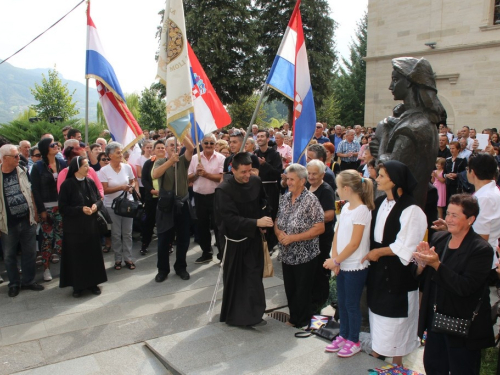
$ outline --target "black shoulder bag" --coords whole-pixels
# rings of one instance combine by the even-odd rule
[[[190,195],[186,195],[186,197],[179,197],[175,195],[175,190],[167,190],[163,189],[163,179],[165,178],[165,174],[163,174],[159,185],[159,196],[157,204],[157,208],[162,212],[168,214],[174,212],[174,214],[180,213],[184,204],[188,199]]]
[[[472,315],[472,319],[465,319],[453,317],[448,316],[437,312],[437,287],[436,289],[433,308],[434,313],[431,330],[437,333],[443,333],[451,335],[458,336],[464,338],[468,337],[470,327],[475,318],[478,314],[481,304],[482,298],[480,298],[476,307]],[[444,259],[451,237],[448,239],[447,243],[442,255],[441,260],[442,264],[444,261]]]
[[[129,192],[125,191],[119,196],[114,199],[111,207],[116,215],[124,217],[135,218],[140,218],[142,215],[143,205],[138,196],[135,190],[132,190],[133,201],[127,200],[128,193]]]

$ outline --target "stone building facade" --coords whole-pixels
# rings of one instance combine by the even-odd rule
[[[392,113],[392,109],[396,104],[389,89],[392,69],[391,60],[396,57],[409,56],[417,58],[424,57],[430,62],[437,77],[438,95],[448,114],[448,125],[454,130],[466,125],[479,131],[490,126],[500,129],[500,0],[369,0],[368,11],[368,41],[366,62],[367,69],[365,115],[365,126],[373,126]]]

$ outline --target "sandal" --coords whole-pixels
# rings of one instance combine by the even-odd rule
[[[133,262],[129,262],[125,261],[126,268],[127,266],[130,270],[134,270],[136,267],[134,263]]]
[[[114,269],[117,270],[121,270],[122,266],[121,262],[115,262]]]
[[[109,253],[111,249],[111,246],[104,246],[102,250],[103,253]]]

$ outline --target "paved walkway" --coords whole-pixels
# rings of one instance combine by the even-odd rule
[[[47,289],[41,292],[23,291],[14,299],[7,296],[7,281],[0,285],[0,375],[12,373],[81,358],[58,367],[61,371],[47,373],[66,373],[62,369],[69,365],[80,372],[71,373],[90,373],[115,374],[121,371],[109,371],[109,366],[117,370],[123,367],[125,373],[148,373],[142,370],[134,371],[130,364],[143,358],[152,373],[156,373],[158,363],[144,347],[143,341],[207,325],[208,319],[206,315],[220,268],[215,262],[195,266],[194,261],[202,253],[198,245],[192,244],[188,253],[188,269],[192,278],[185,282],[173,273],[162,283],[155,283],[156,267],[156,241],[153,241],[150,254],[144,257],[139,256],[140,243],[134,243],[134,252],[137,256],[137,269],[132,271],[126,268],[119,271],[113,270],[114,257],[113,253],[105,254],[108,282],[102,285],[102,293],[99,297],[87,293],[78,299],[72,297],[72,288],[59,289],[58,284],[59,265],[51,265],[53,280],[43,284]],[[287,305],[281,279],[275,277],[264,280],[268,309]],[[109,358],[123,358],[123,364],[110,362]],[[37,274],[38,280],[43,280],[40,268]],[[136,357],[138,353],[144,353],[143,357]]]
[[[140,243],[134,243],[134,252],[137,256],[137,269],[132,271],[125,268],[119,271],[113,270],[114,254],[104,254],[109,281],[102,285],[102,295],[94,296],[89,293],[78,299],[72,298],[72,288],[59,289],[58,284],[59,265],[51,265],[54,280],[43,284],[47,289],[41,292],[23,291],[14,299],[7,296],[7,282],[0,284],[0,374],[51,374],[171,374],[146,346],[145,342],[186,335],[197,329],[225,325],[215,324],[207,325],[209,319],[206,315],[220,268],[216,262],[199,265],[193,263],[202,253],[198,245],[192,243],[188,255],[188,269],[192,279],[184,281],[172,273],[164,283],[155,283],[156,267],[156,241],[154,241],[148,255],[144,257],[139,256]],[[287,302],[284,291],[280,266],[275,265],[275,277],[264,280],[267,310],[285,306]],[[421,350],[412,354],[406,363],[415,370],[421,370]],[[318,355],[324,360],[330,359],[319,347],[326,343],[317,339],[306,339],[303,344],[293,344],[294,349],[309,342],[318,341]],[[277,359],[289,362],[290,366],[299,366],[299,361],[291,359],[284,348]],[[279,373],[285,367],[274,361],[271,373]],[[273,321],[269,326],[282,333],[282,324]],[[288,347],[296,341],[291,334],[286,333],[291,339],[284,344]],[[219,292],[215,313],[220,311],[221,292]],[[374,363],[369,360],[360,360],[363,368]],[[38,280],[42,280],[42,268],[37,273]],[[262,367],[260,373],[267,373]]]

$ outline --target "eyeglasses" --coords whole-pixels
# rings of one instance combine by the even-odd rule
[[[48,146],[51,148],[56,148],[54,147],[59,146],[58,143],[54,143],[56,142],[52,143]]]
[[[35,154],[33,155],[32,156],[32,157],[36,157],[40,158],[41,156],[41,154]]]
[[[204,145],[215,145],[215,142],[204,142]]]
[[[110,158],[101,158],[101,161],[110,161]]]
[[[21,158],[20,157],[20,155],[18,154],[14,155],[6,155],[4,156],[11,157],[17,159]]]
[[[321,128],[322,129],[324,127],[320,126],[316,126],[316,129],[320,129]]]

